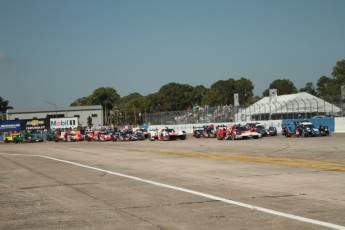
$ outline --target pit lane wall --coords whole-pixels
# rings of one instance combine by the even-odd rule
[[[317,127],[320,125],[327,125],[332,133],[345,133],[345,117],[332,117],[328,118],[317,118],[307,119],[311,122]],[[149,130],[152,130],[159,129],[167,127],[172,128],[176,131],[184,131],[187,133],[193,133],[193,127],[201,127],[204,125],[210,125],[210,123],[201,123],[197,124],[192,124],[170,125],[149,125]],[[282,124],[292,123],[297,120],[295,119],[296,120],[289,119],[285,119],[287,120],[277,120],[257,121],[261,124],[264,125],[268,128],[269,126],[273,126],[277,128],[279,134],[282,130]],[[230,123],[213,123],[215,127],[218,125],[223,125],[232,124]],[[248,122],[246,121],[244,122],[240,122],[241,124],[245,124]],[[252,121],[247,121],[250,122],[254,122]]]

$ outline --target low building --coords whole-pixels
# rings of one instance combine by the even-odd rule
[[[53,110],[49,109],[11,109],[7,110],[6,117],[7,115],[7,120],[17,120],[34,119],[67,118],[78,117],[80,127],[84,127],[88,126],[87,122],[89,117],[93,118],[92,119],[92,123],[95,127],[103,125],[103,110],[101,105],[94,105],[92,106],[81,106],[61,107],[57,107]]]

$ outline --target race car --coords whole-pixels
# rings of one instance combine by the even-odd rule
[[[227,126],[225,125],[218,125],[216,128],[216,138],[219,140],[229,140],[242,139],[241,133],[236,128],[236,124],[228,124]]]
[[[214,138],[216,137],[215,133],[214,126],[212,123],[211,125],[197,126],[193,126],[193,136],[196,138]]]
[[[160,129],[157,134],[158,136],[158,140],[164,141],[175,140],[179,139],[180,140],[185,140],[186,138],[186,132],[184,131],[176,132],[174,129],[166,127],[167,128]]]
[[[115,141],[114,135],[110,132],[106,130],[95,130],[92,132],[87,132],[86,137],[87,141]]]
[[[268,130],[267,130],[265,126],[257,122],[253,122],[255,123],[248,123],[246,124],[247,128],[251,131],[256,132],[261,134],[261,137],[269,136],[270,134]]]
[[[248,139],[250,138],[257,139],[262,137],[262,134],[257,132],[254,130],[250,130],[247,126],[241,125],[236,125],[236,129],[240,131],[242,138],[243,139]]]
[[[146,130],[148,129],[143,128],[139,128],[135,130],[134,129],[134,133],[138,134],[139,136],[140,134],[146,138],[150,137],[149,136],[149,133],[151,133]]]
[[[154,141],[154,140],[158,139],[158,129],[153,129],[149,131],[148,138],[150,141]]]
[[[251,138],[256,139],[261,137],[263,136],[259,133],[253,130],[251,130],[246,126],[238,124],[230,124],[227,126],[223,125],[221,126],[217,126],[216,135],[217,139],[220,140],[228,140],[247,139]]]
[[[313,123],[312,123],[307,120],[302,120],[304,121],[296,121],[292,124],[284,124],[284,129],[283,134],[287,137],[295,136],[298,137],[314,137],[323,135],[327,135],[325,132],[321,133],[320,129],[316,128]],[[325,126],[322,130],[326,130],[326,128],[328,132],[328,127]]]

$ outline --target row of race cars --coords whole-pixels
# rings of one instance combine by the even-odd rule
[[[87,131],[85,135],[68,133],[65,138],[61,136],[54,141],[79,141],[83,140],[92,141],[130,141],[145,140],[147,139],[152,141],[157,140],[165,141],[176,140],[184,140],[188,137],[185,131],[180,131],[178,132],[171,128],[165,127],[166,128],[152,130],[148,131],[147,129],[141,128],[133,130],[123,130],[119,132],[115,132],[111,130],[99,130]],[[220,140],[256,139],[268,136],[275,136],[279,134],[276,127],[271,126],[267,128],[262,124],[254,122],[255,123],[248,123],[244,125],[238,124],[219,125],[215,128],[213,124],[196,127],[193,127],[193,136],[196,138],[216,138]],[[282,134],[287,137],[296,136],[296,137],[327,136],[330,134],[328,126],[321,126],[317,129],[310,121],[302,121],[292,124],[288,124],[283,127]]]
[[[267,129],[262,125],[258,123],[247,123],[246,125],[238,124],[218,125],[215,129],[214,125],[205,126],[193,127],[193,136],[197,138],[216,138],[219,140],[228,140],[249,139],[257,139],[266,136],[274,136],[278,135],[278,131],[277,131],[276,127],[270,127]]]
[[[45,140],[58,142],[97,141],[134,141],[145,140],[147,139],[152,141],[157,140],[165,141],[176,140],[184,140],[188,137],[185,131],[181,131],[177,132],[171,128],[166,127],[164,128],[149,131],[143,128],[139,128],[134,130],[128,129],[117,131],[108,129],[94,130],[86,130],[83,134],[79,131],[65,130],[51,130],[47,132],[15,133],[7,133],[4,139],[6,143],[15,142],[13,143],[25,142],[29,143],[42,142]],[[278,135],[277,128],[272,126],[267,128],[263,125],[258,123],[248,123],[244,125],[240,124],[232,124],[213,126],[215,125],[193,126],[193,136],[196,138],[215,138],[219,140],[258,139],[267,136],[274,136]],[[306,121],[297,121],[292,124],[283,124],[282,131],[282,135],[289,137],[295,136],[298,137],[326,136],[330,135],[328,126],[324,126],[320,125],[317,129],[311,122],[304,120]]]
[[[186,131],[177,132],[173,129],[167,127],[159,130],[155,130],[147,131],[147,129],[139,128],[134,130],[128,129],[117,131],[109,129],[87,130],[83,133],[77,130],[50,130],[45,132],[41,131],[21,132],[10,132],[5,134],[4,139],[4,143],[19,143],[21,142],[26,143],[43,142],[44,140],[58,142],[68,142],[89,141],[87,142],[96,141],[135,141],[144,140],[148,139],[152,141],[157,140],[162,140],[166,141],[173,140],[185,140],[187,136]]]
[[[50,141],[59,142],[66,142],[89,141],[87,142],[96,141],[137,141],[144,140],[148,139],[152,141],[157,140],[165,140],[163,141],[180,139],[181,140],[185,140],[187,135],[185,131],[177,132],[173,129],[167,127],[159,130],[147,131],[147,129],[139,128],[134,130],[128,129],[117,131],[109,129],[88,130],[82,134],[80,131],[62,130],[56,130],[47,132],[46,140]]]
[[[207,126],[193,127],[193,136],[197,138],[205,137],[208,138],[216,138],[219,140],[226,140],[249,139],[256,139],[267,136],[275,136],[279,134],[276,127],[271,126],[267,128],[263,125],[259,123],[248,123],[244,125],[238,124],[218,125],[215,129],[213,125]],[[299,137],[309,137],[326,136],[330,135],[330,131],[328,126],[322,125],[315,127],[313,123],[312,123],[307,120],[301,121],[296,121],[290,124],[283,124],[281,133],[283,136],[290,137],[294,136]]]

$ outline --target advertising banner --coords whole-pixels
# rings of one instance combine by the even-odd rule
[[[47,119],[22,119],[21,121],[20,119],[21,126],[21,130],[42,130],[49,129],[49,120]]]
[[[0,133],[4,132],[8,132],[19,131],[21,130],[21,125],[19,120],[8,120],[6,121],[0,121]]]
[[[239,102],[239,96],[237,92],[235,95],[234,93],[234,106],[236,107],[240,105]]]
[[[270,105],[272,103],[276,103],[277,101],[277,89],[269,89],[269,101]]]
[[[78,117],[75,117],[71,118],[51,118],[50,121],[50,128],[52,129],[56,129],[77,128],[79,124],[78,121]]]

